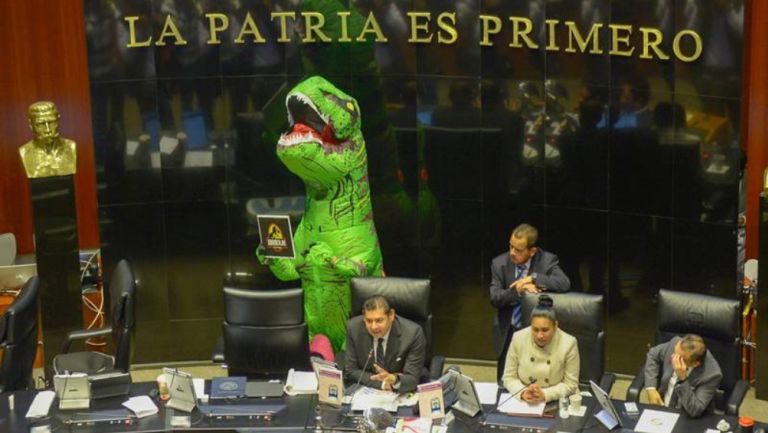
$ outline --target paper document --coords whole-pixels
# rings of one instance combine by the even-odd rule
[[[510,399],[510,393],[502,393],[499,399],[500,404],[498,407],[499,412],[515,415],[542,416],[545,406],[545,402],[541,402],[536,404],[530,404],[520,399],[516,396]]]
[[[410,393],[399,394],[396,400],[398,407],[409,406],[413,406],[418,403],[418,395],[412,392],[408,392]]]
[[[642,413],[634,429],[636,432],[653,433],[671,433],[680,415],[676,413],[645,409]]]
[[[390,391],[378,390],[367,387],[361,387],[354,395],[352,399],[351,408],[354,411],[362,411],[371,408],[380,408],[390,412],[396,412],[398,407],[397,402],[398,394]]]
[[[318,380],[314,371],[305,372],[303,371],[295,371],[294,369],[290,369],[287,376],[284,389],[285,393],[292,396],[303,394],[316,394],[318,391]]]
[[[498,387],[497,383],[487,382],[475,382],[475,387],[481,404],[486,405],[491,405],[496,404],[498,391]]]
[[[432,429],[432,419],[424,417],[404,417],[397,420],[395,433],[401,433],[405,432],[414,433],[431,433]]]
[[[129,409],[139,418],[140,418],[158,413],[159,409],[158,408],[149,396],[144,395],[130,398],[126,401],[121,404]]]
[[[208,394],[205,394],[205,379],[201,378],[193,378],[193,384],[196,398],[203,402],[208,402],[209,397]]]

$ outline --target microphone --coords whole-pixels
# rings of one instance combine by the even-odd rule
[[[500,407],[508,401],[523,391],[529,386],[537,382],[537,378],[535,378],[530,382],[531,383],[525,384],[519,389],[515,392],[509,395],[506,399],[501,402],[496,406],[496,410],[498,411],[499,407]]]
[[[366,362],[365,362],[360,376],[355,386],[355,391],[359,386],[364,375],[366,372],[365,368],[366,369],[368,364],[373,356],[374,348],[372,347],[367,356]]]
[[[64,382],[59,404],[60,408],[61,408],[62,403],[66,401],[67,389],[67,384],[70,377],[70,372],[67,370],[65,370],[64,375]]]

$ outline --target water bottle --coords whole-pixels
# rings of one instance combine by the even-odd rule
[[[565,419],[569,418],[570,413],[569,412],[569,400],[567,396],[565,396],[560,398],[559,411],[559,416],[561,419]]]

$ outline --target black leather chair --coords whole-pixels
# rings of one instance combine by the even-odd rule
[[[304,321],[303,302],[303,289],[252,290],[224,287],[225,320],[223,326],[224,358],[230,375],[257,377],[283,376],[289,369],[306,370],[311,368],[309,355],[308,328]]]
[[[108,286],[110,311],[110,326],[94,329],[79,330],[68,333],[62,352],[53,359],[53,369],[56,375],[66,371],[73,372],[82,372],[90,375],[106,373],[115,371],[128,372],[131,365],[135,324],[136,283],[134,274],[127,260],[121,260],[114,269]],[[70,352],[73,341],[84,341],[93,337],[106,336],[111,334],[114,347],[114,356],[94,351]]]
[[[667,290],[660,290],[658,295],[656,345],[666,342],[674,337],[690,333],[697,334],[703,338],[708,349],[716,359],[723,373],[723,378],[719,389],[715,396],[715,412],[738,417],[738,410],[749,387],[748,381],[741,379],[741,343],[740,300],[728,299],[705,295]],[[642,365],[627,392],[627,401],[638,401],[640,393],[644,386],[644,368]]]
[[[0,366],[0,392],[7,392],[32,388],[32,372],[38,344],[38,315],[39,277],[34,276],[27,281],[14,301],[4,314],[0,326],[1,347],[3,351]]]
[[[555,311],[559,326],[563,330],[573,336],[578,340],[580,363],[579,383],[581,389],[589,390],[589,382],[594,380],[604,391],[609,392],[615,380],[615,375],[604,372],[605,344],[603,295],[570,292],[572,293],[547,293],[553,299]],[[538,302],[538,295],[529,294],[523,297],[522,308],[523,326],[529,326],[531,322],[531,312]]]
[[[430,295],[431,287],[430,280],[426,279],[401,278],[397,277],[358,277],[351,280],[352,300],[352,316],[362,315],[362,307],[365,300],[375,295],[381,295],[387,298],[390,304],[395,310],[397,314],[410,320],[420,325],[424,332],[427,344],[425,362],[425,367],[422,373],[422,381],[437,380],[442,374],[445,358],[438,355],[432,356],[432,316],[430,308]]]

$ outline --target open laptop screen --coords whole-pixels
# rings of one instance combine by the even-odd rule
[[[590,381],[590,386],[593,394],[604,411],[612,418],[615,423],[609,422],[612,420],[607,420],[602,419],[601,414],[597,414],[596,416],[600,422],[604,424],[607,428],[611,429],[617,425],[621,427],[622,425],[621,420],[614,406],[610,400],[608,393],[600,388],[594,381]],[[606,424],[606,421],[610,424],[614,424],[611,428]]]

